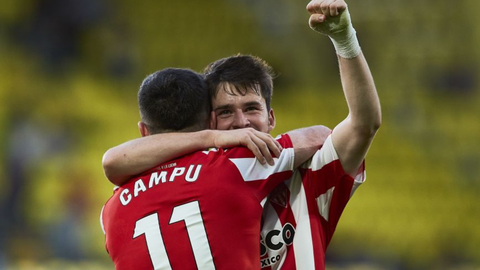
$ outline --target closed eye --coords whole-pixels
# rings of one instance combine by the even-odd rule
[[[249,106],[245,108],[246,113],[247,112],[251,111],[255,111],[262,110],[256,106]]]

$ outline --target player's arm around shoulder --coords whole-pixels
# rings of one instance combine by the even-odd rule
[[[225,148],[236,146],[243,146],[248,148],[262,164],[268,163],[273,164],[274,162],[272,154],[278,156],[282,149],[279,143],[272,137],[268,134],[251,129],[242,129],[238,130],[205,130],[196,132],[155,134],[135,139],[124,143],[107,150],[102,159],[102,165],[106,176],[109,181],[118,186],[122,185],[132,177],[149,169],[157,165],[193,152],[203,150],[210,147]]]

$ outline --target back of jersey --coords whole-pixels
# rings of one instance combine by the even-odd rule
[[[227,151],[198,152],[159,166],[134,179],[116,190],[104,207],[102,215],[103,228],[106,234],[106,247],[117,269],[260,269],[259,259],[260,249],[259,242],[262,207],[261,202],[276,185],[291,176],[293,163],[293,149],[285,149],[274,167],[260,165],[246,148],[235,148]]]

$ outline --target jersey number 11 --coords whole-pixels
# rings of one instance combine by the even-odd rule
[[[207,237],[198,201],[195,201],[174,207],[169,224],[172,224],[184,220],[195,260],[199,270],[213,270],[215,269],[209,243]],[[153,213],[136,221],[133,238],[146,234],[145,236],[147,247],[154,269],[171,270],[171,266],[162,237],[158,219],[158,213]],[[192,236],[195,237],[193,242]]]

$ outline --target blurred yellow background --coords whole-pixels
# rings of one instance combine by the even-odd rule
[[[340,83],[335,53],[329,39],[308,29],[307,1],[279,0],[142,1],[108,0],[2,0],[0,5],[0,138],[2,151],[0,158],[0,269],[114,269],[104,247],[104,237],[99,225],[100,209],[112,193],[113,186],[104,177],[101,162],[102,155],[108,148],[139,136],[136,124],[139,119],[136,96],[139,84],[147,74],[166,67],[186,67],[199,71],[212,61],[238,53],[258,55],[272,65],[278,75],[272,103],[278,120],[273,135],[300,127],[323,123],[332,128],[346,116],[347,110]],[[375,78],[383,109],[383,124],[367,157],[367,181],[357,192],[345,210],[327,254],[327,269],[480,269],[480,93],[479,89],[480,37],[480,2],[472,0],[445,1],[421,0],[352,0],[347,2],[362,47]]]

